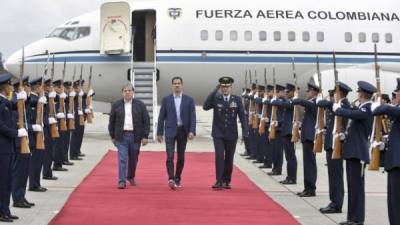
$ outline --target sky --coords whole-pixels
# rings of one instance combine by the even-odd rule
[[[106,2],[108,0],[0,0],[1,9],[0,16],[0,51],[3,55],[3,61],[15,51],[19,49],[23,46],[40,39],[44,37],[51,32],[54,28],[72,18],[91,11],[99,9],[102,2]]]

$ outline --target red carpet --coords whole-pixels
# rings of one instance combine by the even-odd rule
[[[50,225],[71,225],[75,224],[90,225],[106,225],[127,224],[150,225],[209,225],[213,224],[224,225],[258,225],[288,225],[299,224],[287,211],[267,196],[247,178],[245,174],[235,168],[232,182],[233,190],[214,191],[210,188],[214,181],[214,153],[186,153],[186,163],[182,180],[183,188],[174,192],[168,189],[164,152],[140,152],[137,174],[138,186],[121,190],[117,189],[117,157],[116,152],[109,152],[72,194],[60,213],[51,221]]]

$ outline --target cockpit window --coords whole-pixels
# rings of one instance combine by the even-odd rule
[[[49,38],[56,37],[70,41],[76,40],[90,35],[90,27],[70,27],[66,28],[57,28],[46,37]]]

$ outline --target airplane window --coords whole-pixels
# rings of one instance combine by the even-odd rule
[[[379,41],[379,34],[377,33],[372,33],[372,40],[374,43],[378,43]]]
[[[290,31],[288,34],[288,40],[292,42],[295,41],[296,37],[296,35],[294,31]]]
[[[76,37],[75,28],[66,28],[59,34],[61,35],[57,36],[63,39],[69,40],[73,40],[77,38],[74,37]]]
[[[222,30],[217,30],[215,34],[215,39],[218,41],[222,41],[223,37],[223,33]]]
[[[348,32],[346,32],[345,35],[345,41],[348,42],[352,42],[352,33]]]
[[[252,32],[250,31],[245,31],[245,40],[247,41],[251,41],[252,39]]]
[[[390,33],[386,33],[385,35],[385,39],[386,43],[392,43],[393,39],[392,34]]]
[[[322,31],[318,32],[317,33],[317,41],[319,42],[323,42],[324,40],[324,32],[320,32]]]
[[[264,31],[260,31],[259,34],[259,40],[262,41],[266,41],[267,39],[267,33]]]
[[[310,41],[310,32],[306,31],[305,30],[302,34],[302,38],[304,42],[306,42]]]
[[[236,31],[230,31],[230,40],[233,41],[237,41],[238,39],[238,32]]]
[[[66,28],[57,28],[46,37],[48,38],[55,37],[63,39],[70,41],[76,40],[90,35],[90,27],[70,27]]]
[[[362,32],[360,33],[359,33],[358,37],[359,35],[359,42],[363,43],[366,42],[366,33]]]
[[[206,41],[208,40],[208,31],[206,30],[202,30],[201,33],[201,40]]]
[[[281,32],[279,31],[275,31],[274,34],[274,41],[280,41],[281,39]]]
[[[90,35],[90,27],[79,27],[76,32],[77,34],[76,39],[79,39]]]
[[[50,33],[47,37],[58,37],[60,34],[64,29],[65,28],[56,28],[55,30]]]

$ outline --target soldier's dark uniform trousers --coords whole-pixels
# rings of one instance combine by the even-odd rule
[[[244,105],[243,104],[244,108],[245,117],[248,118],[249,114],[249,94],[251,90],[249,88],[245,88],[243,94],[242,92],[242,97]],[[244,137],[243,142],[244,140],[245,150],[245,152],[240,156],[250,156],[250,148],[249,137]]]
[[[207,98],[203,106],[203,110],[208,110],[213,109],[213,118],[212,135],[215,148],[216,178],[216,182],[213,186],[213,188],[218,189],[225,188],[230,189],[230,185],[233,166],[234,153],[238,137],[237,124],[237,120],[238,116],[242,125],[242,131],[244,136],[247,136],[248,130],[247,118],[245,118],[244,111],[240,97],[234,95],[226,96],[217,93],[219,87],[217,87]],[[219,81],[221,86],[231,86],[233,79],[229,77],[222,77]]]
[[[341,108],[340,104],[333,104],[333,110],[336,115],[345,118],[351,119],[350,123],[346,130],[346,138],[343,144],[343,157],[346,161],[346,167],[348,194],[348,206],[347,221],[339,223],[343,225],[356,224],[363,224],[365,217],[365,184],[364,180],[365,164],[369,162],[369,139],[372,129],[373,117],[371,111],[371,102],[368,98],[364,102],[360,102],[360,106],[352,109],[347,109]],[[358,84],[359,88],[358,91],[372,95],[376,90],[375,86],[363,81],[359,81]]]
[[[400,169],[400,139],[399,141],[400,133],[400,105],[393,106],[385,104],[376,108],[373,112],[374,115],[387,115],[391,117],[393,121],[389,135],[388,140],[388,147],[385,156],[384,163],[384,167],[388,174],[387,187],[387,200],[389,220],[390,224],[396,225],[400,224]],[[395,91],[399,95],[400,93],[400,80],[398,77],[397,82],[397,87]],[[396,97],[399,99],[399,96]]]
[[[246,158],[248,159],[252,159],[252,160],[257,158],[257,140],[258,134],[253,131],[252,127],[249,127],[249,135],[247,139],[248,139],[249,145],[249,152],[250,156]],[[249,115],[252,113],[255,113],[255,110],[252,112],[250,110],[252,106],[250,104],[252,100],[254,105],[254,96],[256,93],[257,84],[253,83],[251,92],[248,94],[249,104]],[[246,117],[247,121],[249,118],[249,116]],[[256,116],[255,114],[253,115]]]
[[[7,99],[7,95],[6,86],[10,84],[11,74],[3,71],[0,75],[0,144],[1,148],[0,149],[0,221],[7,222],[11,222],[15,219],[18,219],[18,217],[11,214],[9,207],[10,203],[12,180],[12,174],[13,158],[15,151],[14,140],[18,137],[20,132],[17,129],[16,121],[13,118],[12,110],[13,106],[11,102]]]
[[[303,106],[305,110],[304,116],[301,127],[301,140],[303,147],[304,181],[304,190],[297,194],[302,197],[310,197],[315,196],[316,184],[317,174],[317,170],[315,154],[313,151],[315,130],[316,119],[317,111],[316,98],[314,97],[308,100],[298,99],[293,99],[292,103],[295,105],[297,104]],[[319,91],[319,87],[311,83],[308,83],[308,91],[313,91],[317,94]]]

